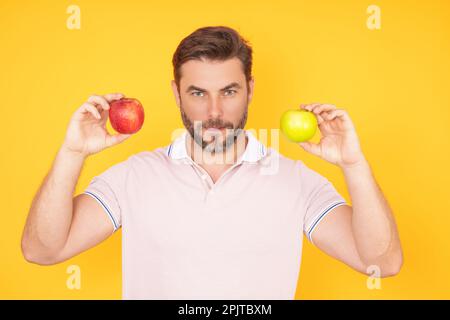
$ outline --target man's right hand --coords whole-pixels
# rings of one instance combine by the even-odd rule
[[[97,153],[108,147],[118,144],[132,135],[126,134],[122,134],[110,135],[106,129],[106,124],[109,114],[110,102],[121,99],[125,96],[120,93],[113,93],[102,96],[96,95],[90,96],[88,100],[77,109],[70,120],[63,145],[64,152],[65,150],[84,157]]]

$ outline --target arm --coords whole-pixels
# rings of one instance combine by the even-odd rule
[[[315,230],[313,239],[317,247],[326,253],[362,273],[368,273],[367,268],[372,265],[379,266],[382,277],[398,274],[403,262],[402,250],[395,220],[388,204],[374,178],[369,165],[359,148],[359,143],[353,126],[348,115],[344,110],[340,110],[331,105],[312,105],[304,108],[312,111],[317,115],[321,131],[324,137],[318,145],[310,143],[302,143],[304,149],[325,159],[339,166],[343,171],[353,206],[340,206],[333,209],[320,223]]]
[[[89,156],[126,139],[128,135],[118,135],[112,136],[107,133],[105,126],[108,115],[109,101],[123,97],[119,94],[113,94],[104,96],[93,96],[75,112],[69,124],[64,143],[58,152],[51,169],[44,180],[32,202],[23,233],[22,238],[22,251],[26,260],[33,263],[45,265],[54,264],[66,260],[106,239],[112,233],[113,227],[111,222],[97,202],[89,196],[82,194],[72,198],[85,159]]]
[[[376,265],[380,267],[382,272],[388,275],[394,275],[398,273],[401,267],[403,261],[400,241],[394,217],[386,199],[383,195],[381,190],[375,180],[367,160],[350,167],[343,167],[344,175],[352,202],[353,207],[351,224],[356,246],[362,260],[368,265]]]
[[[395,220],[387,202],[373,177],[367,162],[361,167],[355,167],[350,170],[343,169],[353,206],[340,206],[333,209],[319,224],[313,234],[314,244],[322,251],[362,273],[367,274],[368,266],[375,265],[379,267],[382,277],[397,275],[402,265],[402,251]]]

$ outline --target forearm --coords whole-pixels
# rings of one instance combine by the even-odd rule
[[[382,269],[395,269],[401,262],[402,258],[401,247],[394,217],[388,203],[385,198],[374,177],[368,161],[364,160],[360,164],[347,168],[342,168],[345,178],[352,203],[353,210],[352,221],[352,228],[357,249],[362,260],[368,265],[377,265]]]
[[[84,157],[75,153],[67,151],[62,147],[58,152],[53,163],[52,167],[43,182],[32,202],[23,234],[22,243],[22,249],[25,255],[32,256],[43,256],[55,254],[58,250],[62,249],[67,239],[70,229],[72,218],[73,196],[75,187],[77,183],[84,161]]]

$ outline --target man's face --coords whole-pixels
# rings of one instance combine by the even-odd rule
[[[211,153],[224,151],[235,143],[246,123],[248,107],[252,97],[254,82],[252,78],[247,85],[241,62],[237,57],[225,61],[191,60],[181,65],[181,76],[179,89],[173,80],[172,86],[181,114],[184,125],[196,143],[201,146],[204,151]]]

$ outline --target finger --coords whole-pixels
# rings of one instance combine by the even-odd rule
[[[340,109],[335,109],[337,110],[332,110],[323,115],[326,120],[332,120],[336,118],[337,117],[341,117],[343,118],[345,114],[344,110]]]
[[[330,104],[321,104],[313,108],[313,112],[316,114],[321,114],[322,112],[326,112],[337,109],[338,108],[334,105]]]
[[[94,105],[102,107],[101,108],[99,111],[105,110],[109,110],[110,107],[107,101],[104,97],[96,95],[93,95],[88,98],[88,102]]]
[[[310,109],[313,109],[315,105],[318,105],[316,104],[300,104],[300,109],[311,111]],[[318,125],[320,125],[323,121],[324,123],[324,119],[318,114],[315,114],[317,119]]]
[[[350,118],[346,110],[340,109],[335,109],[337,110],[330,111],[330,112],[324,119],[327,121],[331,121],[338,118],[342,120],[343,127],[346,129],[354,129],[354,127],[353,123]]]
[[[115,135],[108,135],[106,138],[106,143],[107,147],[109,147],[120,143],[129,138],[133,134],[117,134]]]
[[[98,110],[93,104],[86,102],[87,103],[83,103],[79,110],[82,114],[89,113],[97,119],[101,119],[101,116]]]
[[[319,105],[321,104],[319,103],[312,103],[310,104],[306,104],[304,108],[305,109],[309,111],[312,111],[314,107],[318,106]]]
[[[302,142],[298,144],[306,151],[317,156],[320,156],[321,154],[321,150],[319,144],[315,144],[310,142]]]
[[[110,94],[105,94],[103,97],[109,102],[111,102],[115,100],[118,100],[124,97],[124,94],[120,93],[108,93]]]
[[[316,115],[316,116],[318,123],[319,126],[325,121],[321,115],[319,114],[320,115]]]

